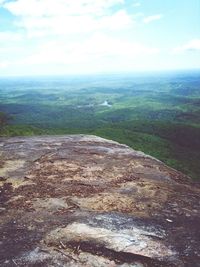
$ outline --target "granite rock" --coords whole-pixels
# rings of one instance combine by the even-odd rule
[[[152,157],[121,144],[95,136],[77,135],[70,136],[47,136],[0,138],[0,262],[0,266],[50,266],[89,267],[108,266],[112,267],[179,266],[200,266],[200,186],[188,177]]]

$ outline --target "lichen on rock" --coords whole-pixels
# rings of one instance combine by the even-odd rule
[[[67,266],[71,267],[100,266],[121,267],[170,266],[199,266],[200,258],[199,224],[200,218],[200,185],[192,182],[190,178],[171,168],[154,158],[115,142],[94,136],[73,135],[71,136],[49,136],[0,138],[0,223],[0,266]]]

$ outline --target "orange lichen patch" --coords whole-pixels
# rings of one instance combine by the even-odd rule
[[[48,198],[44,199],[40,198],[36,198],[32,203],[34,208],[37,209],[53,211],[56,211],[60,209],[68,209],[72,206],[68,204],[64,198]]]
[[[133,214],[144,217],[151,216],[152,212],[161,208],[164,203],[166,203],[171,193],[169,192],[167,188],[161,188],[164,190],[160,190],[160,186],[155,183],[155,184],[148,182],[139,182],[129,182],[122,184],[117,185],[113,190],[111,188],[108,192],[97,194],[92,195],[94,196],[88,197],[84,197],[84,199],[80,198],[72,198],[81,208],[90,210],[101,211],[115,211],[124,213]]]
[[[162,182],[156,181],[151,181],[151,182],[146,179],[141,180],[131,181],[130,181],[120,184],[119,191],[125,194],[130,194],[135,198],[142,201],[142,199],[147,200],[151,200],[155,199],[156,200],[160,200],[162,203],[166,201],[171,193],[173,192],[173,187],[166,184]]]
[[[96,195],[90,198],[80,199],[77,200],[78,205],[83,209],[86,209],[98,211],[116,211],[126,213],[132,213],[137,210],[139,212],[143,210],[140,210],[140,207],[136,207],[136,202],[135,204],[134,199],[127,196],[124,196],[120,194],[115,193],[111,195],[107,193],[103,193],[97,196]],[[76,203],[76,199],[72,199],[75,200]]]
[[[10,174],[8,173],[15,171],[24,166],[25,160],[6,160],[0,170],[0,176],[6,176]]]
[[[5,181],[11,183],[14,190],[15,189],[16,189],[20,187],[20,186],[31,185],[35,185],[35,183],[29,180],[25,180],[24,178],[15,178],[17,179],[13,178],[9,178]]]
[[[160,205],[156,203],[146,202],[140,202],[135,201],[135,199],[130,197],[118,194],[113,194],[112,196],[106,193],[107,194],[102,194],[98,196],[95,196],[89,199],[79,199],[78,204],[80,208],[84,209],[107,212],[111,211],[115,211],[124,213],[138,215],[136,216],[142,217],[146,217],[150,216],[150,214],[151,210],[155,208],[159,208]],[[75,201],[76,203],[76,198]]]
[[[22,195],[19,195],[15,196],[9,199],[10,200],[6,202],[8,203],[12,203],[15,202],[24,198]]]

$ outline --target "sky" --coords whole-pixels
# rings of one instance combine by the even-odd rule
[[[193,69],[200,69],[200,0],[0,0],[0,76],[48,75],[79,74],[149,71],[160,70]]]

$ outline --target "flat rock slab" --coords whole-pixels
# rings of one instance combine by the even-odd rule
[[[113,267],[120,266],[124,267],[167,266],[200,266],[200,185],[192,182],[190,178],[164,164],[156,159],[121,144],[94,136],[74,135],[72,136],[51,136],[0,138],[0,266],[66,266],[89,267],[108,266]]]

